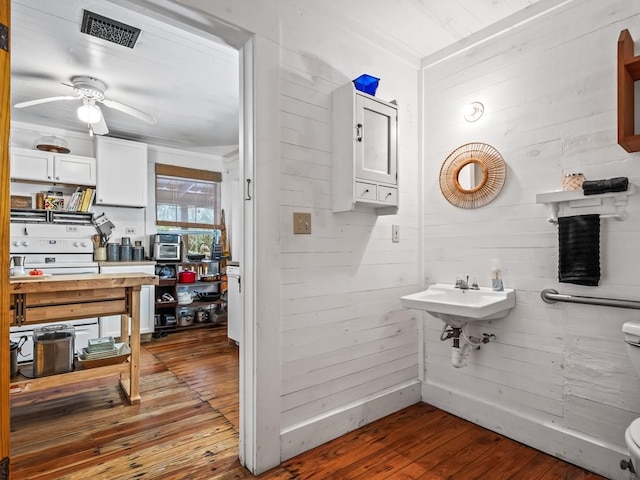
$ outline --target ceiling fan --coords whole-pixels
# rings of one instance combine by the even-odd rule
[[[64,100],[83,100],[77,111],[78,116],[81,120],[87,123],[91,135],[95,134],[102,135],[107,134],[109,131],[100,108],[96,103],[100,103],[109,108],[115,109],[153,125],[157,123],[154,116],[141,111],[135,108],[116,101],[105,98],[106,85],[101,80],[87,76],[76,76],[71,79],[72,84],[63,84],[67,86],[72,87],[75,95],[67,95],[44,98],[18,103],[13,106],[19,108],[23,108],[45,103]]]

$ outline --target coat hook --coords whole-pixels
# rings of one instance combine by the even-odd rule
[[[251,179],[246,179],[247,185],[247,193],[245,198],[243,199],[246,200],[251,200],[252,198],[250,194],[250,187]]]

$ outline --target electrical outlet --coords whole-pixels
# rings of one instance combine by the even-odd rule
[[[123,230],[125,230],[125,234],[129,234],[134,235],[136,234],[136,229],[132,227],[127,227]]]
[[[78,231],[78,227],[76,226],[67,226],[66,228],[66,232],[71,233],[77,233]]]
[[[392,225],[392,242],[397,243],[400,241],[399,234],[399,225]]]
[[[311,213],[293,212],[293,234],[311,234]]]

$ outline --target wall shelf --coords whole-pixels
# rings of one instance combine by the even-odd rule
[[[623,192],[613,192],[591,195],[585,195],[582,189],[571,190],[567,191],[555,191],[537,194],[536,199],[536,204],[544,204],[548,205],[550,214],[548,221],[551,223],[557,223],[559,217],[590,214],[600,214],[601,218],[605,218],[609,217],[624,221],[627,217],[626,209],[628,204],[628,196],[636,193],[636,186],[630,183],[627,190]]]
[[[626,29],[621,32],[618,41],[618,69],[617,73],[618,109],[618,143],[628,152],[636,152],[640,151],[640,135],[635,134],[635,98],[634,87],[635,81],[640,80],[640,56],[634,56],[634,43],[629,31]]]

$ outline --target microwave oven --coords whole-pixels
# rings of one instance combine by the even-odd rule
[[[180,244],[170,243],[153,243],[153,259],[157,261],[177,261],[181,260],[180,248]]]
[[[151,243],[168,244],[181,244],[181,234],[175,234],[161,233],[159,234],[154,234],[151,239]]]

